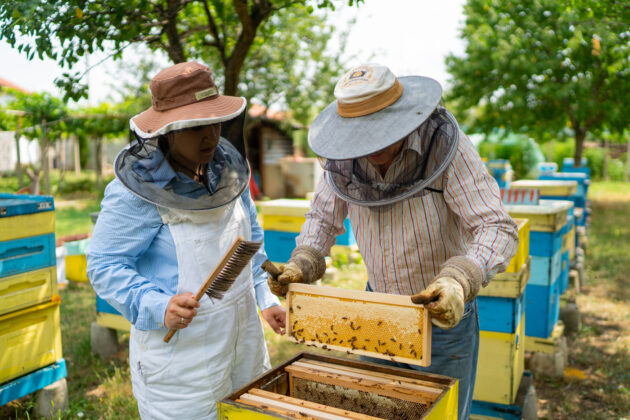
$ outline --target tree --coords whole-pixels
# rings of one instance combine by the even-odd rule
[[[173,63],[200,58],[210,50],[221,64],[224,80],[224,94],[235,95],[238,91],[242,68],[251,49],[258,40],[257,35],[262,27],[272,32],[276,22],[271,18],[283,11],[306,7],[311,14],[314,6],[321,8],[334,9],[334,0],[112,0],[100,2],[85,0],[63,0],[52,2],[44,0],[7,0],[0,3],[0,37],[32,58],[36,53],[40,58],[47,56],[57,61],[62,67],[73,68],[84,54],[108,50],[116,57],[120,57],[123,48],[129,45],[141,43],[152,49],[164,51]],[[68,73],[56,83],[65,89],[67,96],[76,99],[85,95],[86,87],[77,82],[82,76],[81,72]],[[346,0],[349,5],[358,4],[364,0]]]
[[[630,96],[630,50],[629,37],[630,13],[622,2],[614,0],[576,0],[572,1],[540,0],[469,0],[465,6],[466,22],[461,34],[468,43],[464,57],[448,56],[447,67],[453,78],[453,86],[450,95],[456,98],[460,113],[479,104],[481,112],[475,117],[474,130],[489,132],[496,127],[504,127],[515,132],[528,132],[539,137],[560,133],[567,126],[572,129],[575,140],[575,163],[581,162],[584,140],[587,134],[607,127],[618,129],[628,124],[628,106],[626,98]]]
[[[31,191],[34,195],[39,193],[39,178],[40,170],[43,171],[44,179],[45,193],[50,195],[50,185],[48,152],[50,145],[58,139],[64,131],[66,127],[64,120],[67,114],[67,109],[61,100],[47,93],[25,93],[14,91],[15,98],[8,105],[10,109],[24,111],[21,119],[22,125],[22,132],[27,138],[39,140],[41,155],[41,168],[27,169],[27,173],[31,180]]]

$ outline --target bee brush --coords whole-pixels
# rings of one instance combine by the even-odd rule
[[[213,270],[204,283],[195,294],[194,299],[198,301],[206,294],[211,298],[221,299],[231,286],[256,253],[263,242],[245,241],[242,236],[238,236],[237,238]],[[171,328],[164,338],[164,342],[168,343],[177,330]]]

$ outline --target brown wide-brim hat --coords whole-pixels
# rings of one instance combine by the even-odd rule
[[[140,137],[147,139],[154,138],[172,131],[219,123],[238,117],[244,111],[246,104],[246,98],[220,95],[212,77],[212,73],[207,66],[194,62],[188,62],[175,65],[159,72],[151,81],[150,88],[152,95],[152,107],[130,119],[130,129]]]

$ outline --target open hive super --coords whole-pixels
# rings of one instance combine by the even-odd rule
[[[218,403],[219,419],[266,419],[277,418],[342,419],[455,419],[457,415],[457,380],[452,378],[354,360],[302,353],[272,370]]]
[[[430,349],[431,325],[427,310],[421,305],[414,305],[408,296],[399,296],[386,294],[291,283],[287,297],[287,322],[289,338],[297,342],[326,349],[340,350],[350,354],[357,354],[424,366],[430,365]]]

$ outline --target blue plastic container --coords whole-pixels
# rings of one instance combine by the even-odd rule
[[[4,277],[22,273],[56,265],[55,240],[55,234],[47,234],[0,242],[0,277]]]
[[[477,296],[479,311],[480,330],[498,332],[512,334],[516,333],[523,313],[525,300],[524,292],[519,298],[511,298],[488,296]]]
[[[526,287],[525,310],[525,330],[526,336],[544,338],[548,338],[559,319],[560,277],[558,277],[555,282],[549,286],[543,286],[529,283]]]

